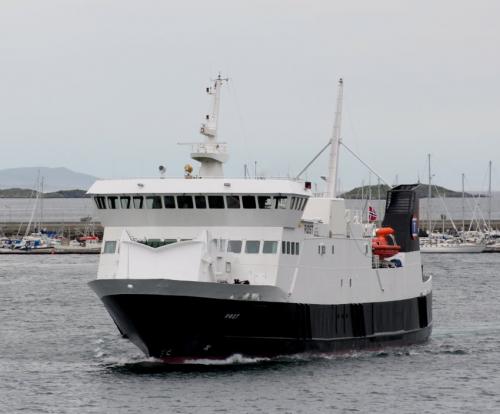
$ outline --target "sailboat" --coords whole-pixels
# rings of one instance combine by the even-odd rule
[[[431,189],[432,182],[431,167],[431,155],[428,154],[429,175],[428,194],[428,237],[424,237],[420,238],[420,251],[423,253],[480,253],[485,250],[486,244],[483,236],[475,237],[467,234],[465,230],[465,189],[464,184],[466,175],[462,174],[462,231],[460,235],[446,235],[443,233],[432,233],[432,229],[431,212],[430,208],[432,195]],[[457,234],[459,233],[453,221],[450,217],[453,226]]]

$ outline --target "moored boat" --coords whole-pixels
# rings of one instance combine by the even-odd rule
[[[483,243],[463,242],[459,240],[446,240],[444,241],[436,242],[432,242],[423,243],[420,247],[421,253],[479,253],[484,252],[487,244]]]

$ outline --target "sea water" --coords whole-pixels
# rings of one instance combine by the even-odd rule
[[[442,255],[423,255],[425,270],[433,275],[434,293],[434,330],[430,341],[425,344],[401,348],[391,348],[334,355],[303,355],[274,359],[249,359],[236,355],[225,361],[199,361],[196,365],[168,366],[146,357],[130,342],[122,338],[99,300],[86,284],[95,277],[98,256],[2,256],[0,263],[0,413],[329,413],[333,412],[392,413],[500,413],[500,254]]]

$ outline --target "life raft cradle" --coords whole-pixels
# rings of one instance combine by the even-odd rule
[[[377,255],[381,260],[391,257],[395,255],[400,251],[401,247],[397,245],[394,236],[395,232],[393,228],[389,227],[384,227],[376,229],[375,237],[372,240],[372,249],[373,255]]]

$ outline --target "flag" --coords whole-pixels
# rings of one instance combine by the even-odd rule
[[[368,221],[371,222],[375,222],[377,219],[377,215],[375,210],[372,206],[368,206]]]

